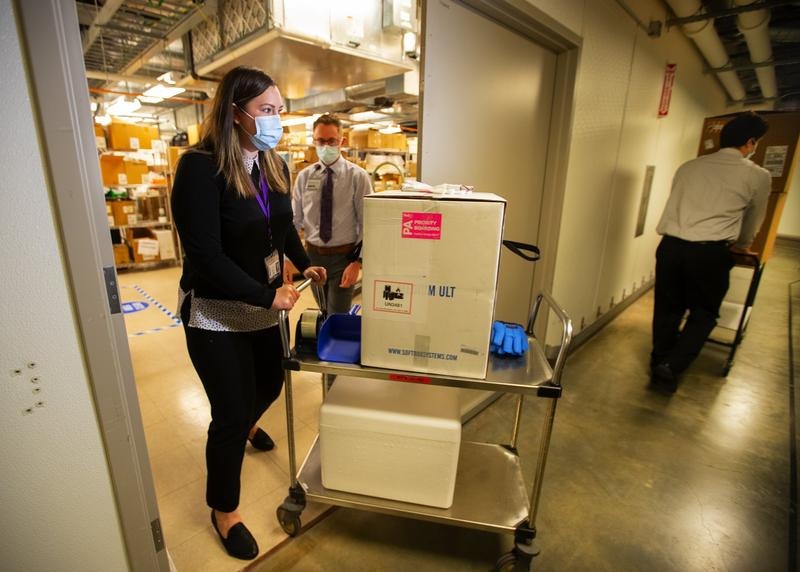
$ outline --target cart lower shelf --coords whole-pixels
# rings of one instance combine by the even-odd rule
[[[500,445],[462,441],[457,472],[453,505],[448,509],[437,508],[327,489],[322,485],[319,438],[317,437],[298,474],[298,481],[306,492],[307,499],[327,504],[431,521],[494,532],[513,534],[518,526],[528,515],[529,503],[519,457]]]

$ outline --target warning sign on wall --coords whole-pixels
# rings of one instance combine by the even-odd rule
[[[666,64],[661,96],[659,105],[658,116],[661,117],[668,115],[677,64]]]

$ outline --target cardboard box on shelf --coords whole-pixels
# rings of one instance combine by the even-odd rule
[[[127,180],[127,184],[142,184],[143,181],[142,177],[150,171],[146,162],[141,160],[129,159],[125,158],[124,161],[124,167]]]
[[[367,130],[367,148],[383,148],[384,144],[383,135],[379,131],[375,130]]]
[[[127,177],[125,172],[124,157],[115,155],[104,154],[100,156],[100,164],[103,186],[111,186],[121,184],[127,184]],[[120,182],[120,175],[123,175],[125,182]]]
[[[160,247],[159,242],[152,230],[145,228],[131,228],[126,230],[126,238],[131,245],[134,262],[150,262],[160,260]]]
[[[354,149],[362,149],[367,147],[367,142],[368,138],[366,130],[351,130],[347,133],[347,145]]]
[[[506,203],[502,197],[487,193],[435,196],[397,191],[387,191],[364,198],[363,303],[361,363],[365,365],[484,379],[486,373]]]
[[[108,127],[108,141],[110,149],[130,149],[130,141],[129,128],[134,126],[131,124],[117,121],[113,121]]]
[[[124,265],[130,263],[131,259],[129,246],[125,243],[120,244],[114,244],[113,247],[115,262],[115,266]]]
[[[791,185],[793,172],[796,168],[800,154],[797,147],[800,140],[800,112],[759,111],[758,114],[765,118],[769,124],[769,129],[759,143],[752,159],[755,163],[769,170],[772,175],[772,193],[787,193]],[[698,155],[703,155],[715,152],[719,149],[719,137],[722,126],[738,114],[729,114],[706,118],[703,127]]]
[[[175,173],[180,157],[189,147],[183,147],[169,146],[167,153],[168,165],[170,173]]]
[[[316,152],[316,148],[313,146],[308,146],[304,151],[304,161],[310,164],[312,164],[318,161],[318,157]]]
[[[170,260],[176,258],[176,253],[172,230],[166,229],[152,229],[152,233],[159,244],[159,258],[162,260]]]
[[[787,199],[787,193],[771,193],[769,197],[765,218],[760,230],[756,236],[750,249],[758,253],[762,262],[766,262],[770,258],[773,251],[781,216]]]
[[[198,143],[200,139],[201,135],[201,125],[197,124],[189,125],[187,129],[188,141],[189,145],[194,145]]]
[[[136,202],[131,200],[115,200],[107,202],[107,206],[110,203],[113,215],[114,226],[129,226],[137,223]]]

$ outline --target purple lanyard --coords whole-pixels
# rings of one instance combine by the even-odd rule
[[[272,249],[273,245],[271,230],[270,208],[269,197],[269,189],[264,176],[260,176],[260,189],[261,193],[256,195],[257,200],[261,209],[265,216],[267,221],[267,230],[270,246]]]

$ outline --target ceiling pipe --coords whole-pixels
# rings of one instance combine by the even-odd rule
[[[770,61],[772,57],[772,49],[768,26],[770,18],[770,10],[763,9],[737,14],[737,24],[738,28],[744,36],[750,53],[750,59],[753,64],[758,64]],[[777,86],[775,70],[774,66],[763,66],[754,68],[762,94],[766,98],[772,98],[777,96]],[[748,6],[755,0],[733,0],[737,6]]]
[[[730,59],[713,25],[713,17],[705,20],[686,24],[681,27],[688,38],[693,40],[709,64],[711,68],[719,68],[731,64]],[[745,99],[745,91],[739,78],[735,71],[717,72],[717,76],[732,100],[739,101]],[[692,16],[705,11],[700,0],[666,0],[678,18]]]
[[[89,79],[103,80],[107,82],[123,82],[137,84],[156,84],[160,83],[158,79],[147,76],[137,75],[127,75],[91,70],[85,70],[85,76]],[[207,96],[213,96],[214,92],[214,88],[209,86],[197,85],[180,85],[188,91],[194,91],[206,93]]]

